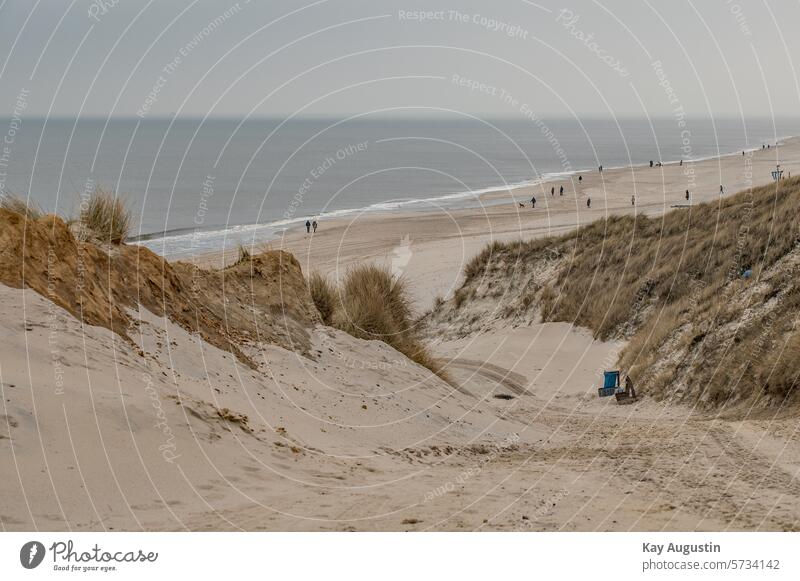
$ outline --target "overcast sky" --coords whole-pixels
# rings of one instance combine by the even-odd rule
[[[684,113],[689,116],[788,116],[800,111],[800,83],[793,58],[800,56],[800,1],[724,0],[568,0],[564,2],[513,0],[474,1],[408,0],[229,1],[187,0],[0,0],[0,116],[11,116],[25,107],[25,115],[153,117],[177,114],[188,116],[231,116],[344,115],[373,112],[404,115],[443,114],[447,110],[494,116],[544,115],[557,116],[670,116]]]

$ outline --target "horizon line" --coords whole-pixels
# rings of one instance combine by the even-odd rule
[[[283,121],[288,119],[300,121],[317,121],[344,120],[352,117],[352,121],[379,120],[474,120],[471,118],[517,121],[526,121],[525,116],[502,114],[470,113],[459,114],[403,115],[381,115],[353,117],[356,113],[346,114],[316,114],[297,116],[276,114],[272,115],[217,115],[208,117],[193,114],[179,115],[154,115],[143,118],[136,115],[113,115],[109,116],[93,115],[30,115],[21,120],[40,120],[125,121],[244,121],[248,120],[259,121]],[[594,113],[571,116],[542,113],[541,116],[561,120],[674,120],[671,114],[643,115],[629,113],[614,115],[605,115]],[[769,120],[800,120],[800,114],[772,115],[746,115],[725,113],[717,115],[687,115],[685,119],[700,120],[746,120],[750,119]],[[0,119],[11,119],[15,117],[0,114]]]

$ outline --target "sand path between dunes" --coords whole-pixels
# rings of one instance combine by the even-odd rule
[[[376,486],[373,491],[341,490],[327,498],[337,509],[322,512],[341,521],[316,523],[282,518],[275,525],[296,530],[481,530],[485,531],[764,530],[797,530],[800,516],[800,482],[796,481],[798,433],[795,420],[729,422],[690,413],[688,409],[645,400],[633,406],[617,406],[612,399],[597,399],[593,380],[614,345],[600,343],[565,324],[544,324],[507,333],[480,336],[466,349],[461,341],[439,345],[440,353],[460,357],[450,369],[465,388],[507,421],[521,426],[513,445],[472,446],[473,454],[458,452],[439,458],[427,458],[411,449],[394,456],[398,464],[382,466],[386,473],[400,475],[403,469],[417,473],[395,488]],[[262,514],[245,505],[223,514],[246,529],[263,526]],[[221,525],[220,518],[199,517],[191,526],[211,530]],[[295,505],[314,506],[314,498],[296,494]],[[521,361],[513,350],[532,346],[529,356]],[[492,364],[481,365],[478,359],[493,352]],[[512,395],[513,399],[494,398],[496,394]]]
[[[382,343],[360,341],[324,326],[313,330],[314,360],[272,345],[259,348],[260,368],[256,371],[172,323],[142,311],[138,337],[146,357],[104,328],[85,326],[35,292],[0,286],[0,467],[0,529],[5,530],[500,530],[797,530],[800,526],[800,451],[797,419],[727,422],[647,399],[629,407],[596,397],[595,384],[618,345],[594,341],[590,335],[565,323],[541,324],[435,345],[440,355],[455,358],[451,371],[462,389],[455,389],[435,380]]]

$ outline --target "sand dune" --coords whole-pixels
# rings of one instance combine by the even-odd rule
[[[734,424],[690,415],[687,410],[649,402],[620,407],[594,397],[594,380],[615,346],[598,342],[564,324],[548,324],[482,337],[466,345],[457,341],[441,344],[440,353],[459,356],[451,371],[470,396],[441,382],[379,342],[365,342],[319,326],[314,332],[311,359],[274,346],[261,349],[262,363],[256,371],[164,319],[142,312],[139,338],[145,357],[106,329],[85,326],[32,291],[0,290],[3,414],[0,447],[5,478],[0,481],[1,517],[4,530],[195,530],[523,530],[796,529],[800,492],[793,476],[799,464],[793,420]],[[510,401],[493,397],[499,393],[514,395]],[[17,313],[24,308],[27,331]],[[493,364],[479,365],[488,353]],[[47,341],[55,329],[57,342]]]
[[[601,371],[615,365],[621,342],[595,340],[590,332],[567,324],[537,322],[434,337],[434,352],[451,362],[452,386],[381,342],[360,340],[317,323],[295,271],[291,294],[263,295],[248,289],[248,264],[216,273],[154,262],[175,277],[167,288],[161,276],[127,285],[132,294],[103,305],[116,308],[124,329],[96,321],[79,321],[74,305],[48,299],[48,280],[0,287],[0,470],[0,525],[5,530],[662,530],[797,530],[800,511],[796,418],[730,422],[646,397],[631,407],[595,397]],[[488,239],[529,237],[563,230],[611,212],[629,212],[630,185],[635,178],[639,212],[663,213],[683,189],[682,169],[672,166],[587,176],[573,195],[519,211],[511,202],[478,210],[367,217],[351,223],[325,224],[315,237],[291,234],[283,242],[304,269],[342,270],[359,259],[385,261],[410,278],[422,309],[460,283],[460,268]],[[720,171],[730,193],[741,186],[746,169],[739,156],[695,164],[699,177],[695,202],[717,198]],[[191,276],[202,276],[203,325],[190,315],[202,304],[190,302]],[[187,311],[158,307],[166,290],[185,296]],[[785,169],[794,168],[800,143],[794,139],[780,149]],[[764,178],[775,150],[753,156],[753,172]],[[99,254],[94,276],[106,282],[109,256]],[[394,252],[407,233],[409,255]],[[142,284],[151,291],[148,301],[137,299]],[[97,289],[97,299],[114,295],[111,288]],[[591,211],[582,202],[589,194],[594,198]],[[512,194],[522,200],[531,192],[517,191]],[[268,274],[258,285],[276,281]],[[263,323],[272,333],[258,335]]]

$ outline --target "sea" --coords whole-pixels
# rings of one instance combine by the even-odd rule
[[[78,215],[82,202],[97,188],[118,193],[131,209],[135,224],[128,243],[141,244],[174,259],[239,245],[266,242],[291,229],[303,229],[307,219],[317,220],[322,228],[330,218],[374,212],[421,211],[479,205],[481,193],[513,190],[572,173],[656,162],[688,161],[738,153],[800,134],[800,119],[696,119],[682,118],[564,119],[560,118],[490,119],[475,117],[399,119],[356,117],[344,119],[27,119],[0,119],[0,195],[29,196],[44,209],[67,217]]]

